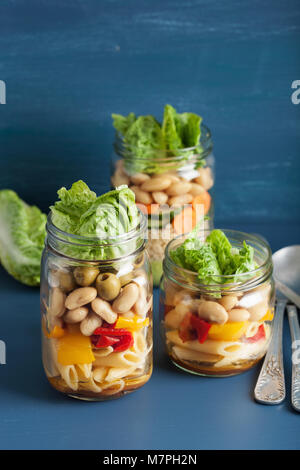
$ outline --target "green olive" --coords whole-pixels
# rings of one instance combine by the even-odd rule
[[[59,271],[59,275],[58,273],[59,279],[59,284],[62,290],[66,291],[64,292],[69,292],[74,289],[75,289],[76,285],[74,278],[72,273],[70,272]]]
[[[86,287],[92,285],[99,273],[99,269],[92,267],[85,266],[83,267],[78,267],[74,269],[74,275],[76,282],[79,286]]]
[[[99,297],[107,301],[113,300],[120,294],[121,284],[119,278],[113,273],[108,272],[106,273],[102,273],[97,277],[96,282],[96,286]]]

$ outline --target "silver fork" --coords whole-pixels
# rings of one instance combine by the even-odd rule
[[[292,375],[291,396],[291,400],[293,408],[300,413],[300,363],[296,363],[296,359],[293,353],[292,358]],[[297,310],[294,305],[288,305],[287,309],[290,329],[293,349],[295,349],[300,346],[300,331]]]
[[[284,400],[286,395],[283,362],[282,342],[283,322],[285,308],[287,303],[287,299],[277,288],[276,293],[277,300],[271,340],[256,385],[254,392],[255,399],[260,403],[274,405],[279,404]]]

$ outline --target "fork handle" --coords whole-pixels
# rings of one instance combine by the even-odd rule
[[[297,363],[300,358],[298,359],[297,349],[300,345],[300,331],[297,310],[294,305],[288,305],[287,309],[290,329],[292,342],[292,347],[294,350],[292,357],[292,378],[291,395],[291,399],[292,405],[295,410],[300,412],[300,363]]]
[[[283,321],[285,308],[287,301],[283,299],[277,301],[275,316],[273,326],[273,331],[271,341],[261,370],[258,378],[254,392],[255,399],[259,402],[265,404],[280,404],[285,398],[285,386],[283,360],[282,345],[282,341]]]

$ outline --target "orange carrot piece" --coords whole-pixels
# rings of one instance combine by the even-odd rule
[[[148,215],[157,213],[159,209],[159,204],[148,204],[136,203],[136,204],[144,214]]]
[[[193,208],[196,212],[196,206],[201,204],[204,205],[204,214],[205,216],[208,212],[210,208],[211,204],[211,195],[206,191],[205,191],[200,194],[196,196],[193,200],[192,205]]]
[[[172,224],[175,231],[178,235],[189,232],[196,226],[196,214],[192,207],[190,206],[184,208],[181,212],[174,217]]]

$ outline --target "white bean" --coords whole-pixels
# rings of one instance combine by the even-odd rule
[[[89,311],[87,307],[79,307],[79,308],[67,311],[64,316],[64,321],[71,324],[81,322],[87,316]]]
[[[204,301],[199,305],[198,309],[198,313],[199,317],[210,322],[221,324],[222,324],[226,323],[228,319],[228,315],[224,307],[218,303],[213,301]]]
[[[193,200],[193,196],[190,194],[182,194],[184,195],[170,197],[168,201],[169,205],[172,206],[180,206],[191,203]]]
[[[160,191],[155,191],[151,193],[154,200],[157,204],[163,204],[167,203],[168,199],[168,195],[164,192]]]
[[[136,314],[141,317],[146,317],[147,313],[148,313],[149,307],[147,304],[147,292],[145,287],[141,285],[137,284],[139,290],[139,294],[138,298],[135,303],[133,309]]]
[[[150,193],[143,190],[139,187],[135,186],[131,186],[130,188],[134,193],[136,197],[137,202],[139,202],[143,204],[151,204],[153,201],[152,197]]]
[[[112,309],[117,313],[123,313],[127,312],[132,309],[133,306],[136,302],[138,298],[139,294],[139,290],[138,285],[132,282],[128,284],[121,290],[121,291],[119,295],[114,301],[112,305]]]
[[[202,185],[192,182],[191,183],[191,187],[189,191],[190,194],[194,197],[195,197],[204,192],[205,190]]]
[[[111,324],[115,322],[117,319],[117,314],[113,311],[110,303],[102,299],[98,298],[97,298],[92,301],[91,306],[93,311],[98,315],[103,318],[106,322]]]
[[[240,308],[234,308],[228,312],[228,321],[231,322],[244,322],[250,319],[250,314],[246,309]]]
[[[60,317],[64,314],[65,308],[65,302],[66,296],[59,287],[53,287],[50,292],[48,313],[53,316],[56,317]]]
[[[161,176],[157,176],[153,177],[146,181],[141,185],[141,190],[151,192],[156,191],[162,191],[166,189],[170,186],[171,182],[171,180],[167,177],[163,175]]]
[[[232,310],[235,306],[237,304],[238,300],[237,296],[231,295],[225,295],[218,301],[227,311]]]
[[[200,168],[199,171],[198,169],[199,175],[198,177],[194,179],[194,181],[202,186],[205,190],[209,190],[213,185],[214,183],[211,171],[212,170],[208,167],[204,168]]]
[[[142,173],[137,173],[135,174],[130,176],[130,179],[134,185],[139,185],[146,181],[146,180],[150,179],[150,176],[146,174]]]
[[[86,336],[91,336],[97,328],[99,328],[102,324],[102,319],[97,315],[93,313],[89,313],[87,317],[83,320],[81,321],[80,328],[81,333]]]
[[[169,196],[177,196],[185,194],[190,192],[191,187],[191,183],[187,181],[182,181],[174,183],[173,183],[167,188],[166,192],[168,195]]]
[[[97,294],[97,290],[93,287],[83,287],[76,289],[70,293],[66,299],[65,304],[65,305],[67,309],[72,310],[87,304],[91,302],[96,298]]]

